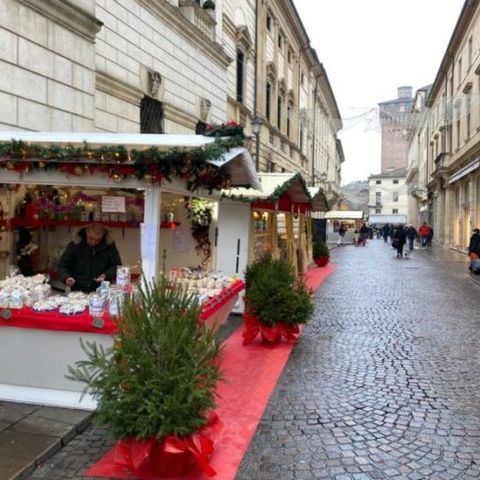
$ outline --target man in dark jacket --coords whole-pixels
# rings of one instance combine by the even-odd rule
[[[99,224],[92,224],[79,230],[74,239],[67,246],[65,251],[60,259],[58,267],[60,275],[60,279],[70,288],[88,293],[96,290],[102,280],[107,280],[111,281],[115,279],[117,266],[121,264],[121,259],[119,253],[113,240],[105,227]]]

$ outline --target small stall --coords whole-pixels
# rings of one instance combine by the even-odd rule
[[[268,252],[275,256],[287,259],[299,273],[306,270],[311,260],[311,241],[312,235],[310,218],[312,206],[309,192],[300,174],[280,173],[259,173],[262,190],[239,188],[226,189],[222,191],[223,198],[219,205],[219,228],[217,258],[218,269],[228,274],[242,278],[248,264]],[[243,303],[239,302],[234,311],[243,313]]]
[[[359,229],[364,221],[364,211],[353,211],[342,210],[338,211],[330,211],[325,214],[325,218],[327,219],[327,243],[336,243],[339,238],[338,232],[341,226],[346,230],[344,241],[348,243],[352,242],[352,236],[355,229]]]
[[[130,295],[134,288],[129,279],[142,275],[148,280],[164,274],[197,293],[204,307],[199,320],[215,327],[226,319],[243,288],[242,280],[217,272],[214,235],[218,227],[217,218],[219,190],[234,185],[261,188],[251,159],[241,137],[219,138],[194,135],[156,135],[81,133],[0,132],[0,168],[2,172],[0,234],[0,342],[0,399],[91,409],[96,404],[87,394],[80,403],[82,386],[65,378],[67,366],[83,358],[79,340],[94,341],[106,347],[112,346],[115,327],[115,312],[102,310],[96,315],[88,307],[89,298],[72,299],[68,308],[62,308],[65,294],[52,296],[50,291],[55,279],[56,261],[76,229],[94,222],[102,224],[111,230],[122,257],[122,279],[128,278],[125,291]],[[12,271],[20,263],[25,275]],[[37,304],[35,296],[47,291]]]

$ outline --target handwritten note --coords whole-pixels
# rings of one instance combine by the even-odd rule
[[[125,213],[126,211],[125,197],[115,196],[102,196],[102,200],[101,207],[102,212],[119,213]]]

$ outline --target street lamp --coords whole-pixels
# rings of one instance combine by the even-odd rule
[[[259,157],[260,145],[259,138],[260,140],[261,121],[257,114],[252,120],[252,133],[256,136],[256,140],[255,161],[256,171],[259,172]]]

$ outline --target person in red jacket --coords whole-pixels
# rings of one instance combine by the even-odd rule
[[[431,230],[430,226],[425,222],[424,221],[420,227],[419,227],[418,231],[419,237],[420,235],[422,247],[426,248]]]

